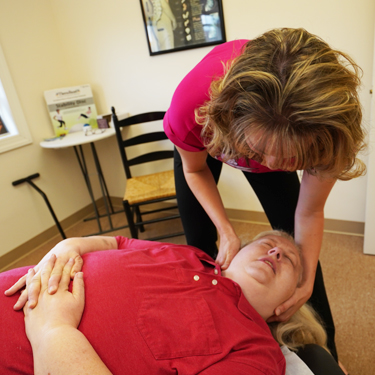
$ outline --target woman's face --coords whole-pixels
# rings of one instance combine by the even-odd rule
[[[276,235],[269,235],[253,242],[241,249],[239,253],[235,256],[224,275],[230,278],[239,284],[245,296],[254,307],[258,310],[254,303],[260,299],[264,306],[268,307],[272,311],[292,296],[296,289],[301,277],[302,269],[300,253],[296,246],[286,238]]]
[[[293,157],[296,155],[290,151],[285,155],[281,155],[283,157],[277,156],[277,151],[272,146],[268,145],[263,150],[259,150],[256,145],[256,141],[257,137],[255,136],[248,136],[247,143],[251,151],[256,154],[252,159],[272,170],[281,169],[287,171],[295,171],[295,168],[292,167]]]

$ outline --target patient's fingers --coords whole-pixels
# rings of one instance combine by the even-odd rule
[[[53,253],[51,256],[43,266],[41,270],[35,273],[34,269],[29,269],[26,279],[27,292],[28,294],[29,308],[34,308],[37,304],[39,294],[45,291],[48,285],[48,281],[56,259],[56,257]]]
[[[76,256],[74,259],[74,264],[71,271],[71,278],[73,279],[76,273],[80,272],[82,270],[83,262],[83,258],[82,260],[81,256]]]
[[[40,287],[41,287],[40,283],[40,279],[37,275],[37,277],[34,276],[36,275],[34,269],[32,269],[32,268],[28,270],[28,273],[26,279],[27,290],[29,305],[30,308],[34,308],[36,306],[37,302],[37,297],[34,297],[39,295]]]
[[[40,293],[44,292],[48,288],[48,284],[52,273],[55,267],[56,261],[56,257],[53,253],[51,255],[47,261],[43,266],[41,270],[40,278],[41,280],[41,288]],[[29,292],[29,296],[30,298],[30,294]]]
[[[28,300],[28,296],[27,289],[24,289],[21,294],[16,303],[13,307],[14,310],[18,310],[22,309]]]
[[[16,283],[7,290],[5,291],[5,295],[10,296],[12,295],[21,289],[26,285],[26,275],[27,277],[26,273],[24,276],[19,279]]]
[[[65,265],[63,269],[61,280],[59,285],[59,289],[66,290],[68,289],[71,278],[70,277],[71,272],[74,262],[74,261],[71,257],[68,262]]]
[[[62,260],[61,258],[57,258],[55,262],[49,278],[48,281],[48,290],[49,294],[54,294],[57,290],[58,289],[61,278],[62,278],[63,270],[66,264],[66,261]]]
[[[78,272],[74,278],[73,283],[72,294],[79,300],[84,301],[85,297],[85,289],[83,277],[83,273],[82,272]]]

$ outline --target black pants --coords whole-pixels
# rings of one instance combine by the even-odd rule
[[[281,229],[293,235],[294,231],[294,217],[299,195],[300,183],[296,172],[281,172],[255,173],[243,172],[258,198],[273,229]],[[215,259],[217,255],[217,233],[216,228],[207,214],[195,197],[186,182],[179,153],[175,150],[174,168],[178,205],[184,230],[188,244],[200,248]],[[310,303],[318,313],[322,319],[328,334],[328,346],[333,356],[337,361],[337,354],[334,341],[335,329],[325,289],[321,267],[319,262]],[[207,162],[217,184],[219,179],[223,163],[209,156]]]

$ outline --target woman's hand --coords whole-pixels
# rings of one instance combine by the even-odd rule
[[[31,289],[34,282],[40,285],[40,293],[38,297],[37,306],[32,309],[27,301],[24,308],[25,317],[26,333],[33,347],[39,344],[42,339],[52,331],[64,327],[77,328],[81,319],[84,308],[84,285],[82,272],[76,273],[73,282],[73,286],[72,293],[68,290],[74,263],[72,258],[63,266],[61,278],[55,294],[51,295],[48,291],[50,278],[54,273],[56,267],[60,268],[60,264],[56,263],[56,256],[52,255],[43,265],[40,271],[40,277],[36,275],[34,269],[30,269],[26,278],[27,289]]]
[[[28,288],[24,289],[14,307],[15,311],[22,309],[27,301],[29,302],[29,307],[32,308],[36,306],[41,288],[40,290],[41,282],[41,270],[48,262],[52,254],[56,256],[57,260],[51,276],[48,281],[48,289],[50,294],[56,293],[62,274],[62,270],[69,259],[72,258],[74,263],[71,269],[70,277],[73,278],[76,273],[81,271],[83,263],[79,249],[74,239],[68,239],[62,241],[46,254],[40,262],[33,268],[34,274],[33,281]],[[26,284],[27,275],[25,275],[17,281],[12,287],[5,291],[5,295],[10,296],[23,288]]]
[[[216,259],[216,263],[220,265],[222,270],[228,269],[230,263],[234,257],[238,252],[240,248],[241,242],[237,235],[234,232],[230,234],[220,234],[220,242],[218,255]]]
[[[274,315],[270,317],[267,321],[267,323],[273,322],[275,321],[284,322],[290,319],[295,312],[309,299],[312,293],[312,285],[308,286],[305,282],[305,284],[297,288],[294,294],[286,301],[275,309]]]

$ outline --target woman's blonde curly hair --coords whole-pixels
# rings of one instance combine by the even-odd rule
[[[240,55],[226,65],[224,75],[211,83],[210,100],[196,110],[196,121],[203,126],[202,137],[209,153],[213,156],[220,155],[226,160],[245,156],[260,162],[265,149],[272,149],[272,155],[280,158],[278,168],[283,169],[288,162],[288,168],[306,170],[312,174],[347,180],[365,174],[365,164],[357,158],[357,153],[365,148],[365,133],[361,126],[362,113],[357,90],[360,84],[361,70],[347,54],[330,48],[328,44],[318,37],[302,29],[283,28],[272,30],[245,44]],[[248,143],[249,136],[252,141],[252,150]],[[292,159],[282,159],[291,155]]]

